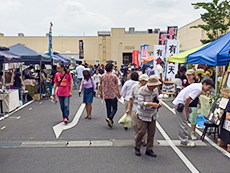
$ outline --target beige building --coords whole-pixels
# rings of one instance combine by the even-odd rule
[[[123,28],[112,28],[111,31],[99,31],[97,36],[53,36],[53,51],[61,53],[61,54],[71,56],[78,60],[79,48],[79,40],[83,40],[84,44],[84,61],[90,64],[97,64],[95,63],[105,64],[107,60],[112,60],[116,62],[118,66],[132,62],[132,54],[133,50],[140,50],[140,46],[146,44],[150,45],[149,49],[149,53],[153,53],[153,45],[158,43],[159,34],[159,29],[149,29],[145,31],[135,31],[135,28],[130,27],[128,32]],[[48,34],[45,36],[26,36],[25,37],[23,33],[19,33],[18,36],[6,36],[0,33],[0,46],[4,46],[8,47],[15,44],[20,43],[36,51],[43,53],[48,52]],[[180,28],[178,32],[178,37],[177,37],[180,42],[180,51],[188,50],[201,45],[200,39],[208,38],[206,34],[202,29],[198,28],[192,28],[190,27],[205,23],[200,19],[198,19]]]
[[[199,40],[207,39],[209,39],[208,38],[205,31],[200,28],[192,28],[190,27],[195,26],[205,24],[205,22],[203,22],[201,18],[200,18],[196,20],[180,28],[179,27],[178,35],[178,39],[180,42],[180,51],[183,51],[191,49],[202,45],[201,41]]]
[[[97,36],[86,36],[82,37],[74,36],[53,36],[53,50],[62,54],[71,56],[76,58],[74,59],[78,59],[79,47],[79,40],[83,40],[84,44],[84,60],[89,64],[94,64],[97,62],[105,64],[107,60],[112,60],[116,62],[119,66],[124,63],[125,64],[132,61],[132,54],[133,50],[140,50],[140,46],[144,44],[150,45],[149,52],[153,52],[153,45],[158,43],[158,30],[149,29],[146,31],[135,31],[135,28],[129,28],[129,31],[127,31],[123,28],[112,28],[110,32],[104,31],[99,31]],[[15,44],[20,43],[34,50],[39,52],[44,53],[48,51],[48,33],[45,37],[39,36],[40,37],[32,36],[26,36],[25,37],[23,33],[19,33],[18,36],[4,36],[4,34],[0,34],[0,45],[8,47]]]
[[[206,35],[204,31],[200,28],[191,28],[192,26],[196,26],[200,24],[204,24],[204,22],[200,18],[180,28],[179,29],[178,33],[178,37],[177,37],[180,42],[180,51],[185,51],[202,45],[201,41],[200,40],[205,38],[206,36]]]

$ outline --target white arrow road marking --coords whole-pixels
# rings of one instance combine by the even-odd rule
[[[53,128],[56,138],[59,138],[60,134],[61,136],[62,131],[73,128],[75,126],[76,126],[79,121],[80,118],[85,108],[85,104],[81,104],[81,105],[76,114],[72,122],[66,125],[62,122],[54,126],[53,127]]]

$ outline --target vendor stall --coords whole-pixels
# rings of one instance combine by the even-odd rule
[[[216,67],[216,79],[218,78],[218,67],[221,66],[225,66],[229,64],[229,60],[230,42],[230,32],[228,32],[228,33],[224,35],[216,40],[207,45],[201,49],[187,56],[187,64],[202,64]],[[215,79],[216,93],[217,93],[218,84],[217,79],[216,81]]]
[[[18,90],[6,90],[5,93],[0,93],[0,100],[2,101],[3,107],[2,105],[3,111],[4,113],[8,113],[14,110],[20,106],[19,101],[19,99]]]
[[[222,103],[218,103],[222,105],[223,105],[224,109],[223,110],[219,115],[218,117],[218,121],[215,123],[219,123],[220,127],[220,132],[218,141],[218,145],[223,147],[227,147],[228,152],[230,152],[230,100],[229,102],[230,94],[230,70],[228,70],[225,75],[224,77],[224,81],[222,85],[221,96],[222,99],[225,99],[224,104]],[[215,112],[214,113],[215,115]]]
[[[21,44],[17,44],[9,47],[11,53],[13,53],[17,55],[21,56],[22,60],[22,62],[26,62],[24,63],[28,65],[33,64],[39,64],[41,68],[42,64],[44,63],[47,64],[47,63],[51,63],[51,57],[47,55],[39,53]],[[41,83],[39,80],[40,92],[40,96],[41,94]],[[40,75],[41,73],[41,69],[40,67]]]
[[[15,109],[19,106],[19,101],[18,90],[6,90],[5,83],[5,63],[20,62],[22,61],[21,57],[14,54],[10,53],[8,48],[2,48],[1,46],[0,51],[0,64],[3,64],[3,82],[3,86],[1,90],[0,98],[2,106],[1,104],[2,109],[3,108],[2,112],[9,112]]]

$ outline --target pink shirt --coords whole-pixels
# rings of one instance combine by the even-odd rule
[[[55,75],[54,81],[57,85],[58,86],[57,93],[56,92],[57,96],[65,97],[69,97],[70,89],[70,84],[72,80],[72,77],[70,73],[66,73],[59,86],[59,83],[61,79],[64,74],[60,74],[58,71]]]
[[[88,82],[87,80],[83,78],[83,79],[80,86],[79,91],[80,92],[82,92],[83,89],[86,89],[93,88],[95,92],[96,88],[96,85],[93,78],[91,78],[93,77],[89,78]]]

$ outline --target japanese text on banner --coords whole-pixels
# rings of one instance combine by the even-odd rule
[[[165,62],[164,60],[165,54],[165,45],[153,45],[154,47],[154,69],[155,69],[157,64],[161,64],[159,63],[163,61]]]
[[[168,57],[175,55],[179,53],[179,41],[175,40],[169,40],[168,38],[166,48],[166,57],[168,60]],[[174,81],[175,79],[175,75],[177,74],[178,68],[178,63],[176,63],[168,62],[167,69],[166,79],[171,80],[169,81]]]

